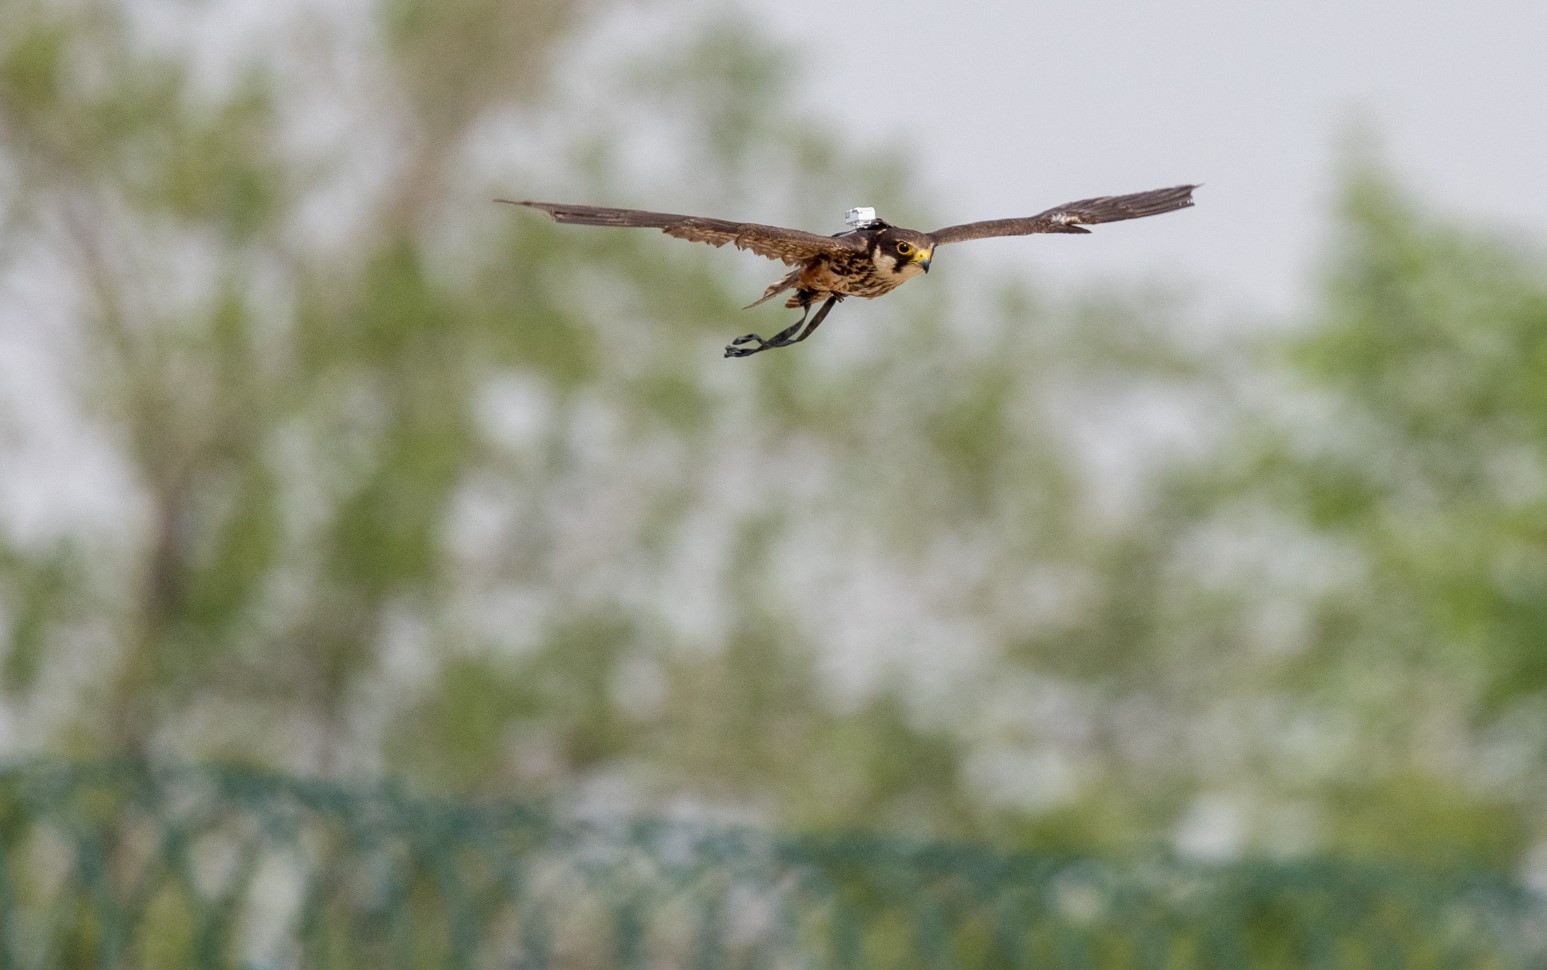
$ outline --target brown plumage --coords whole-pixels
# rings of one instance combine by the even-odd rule
[[[753,307],[786,290],[794,289],[785,306],[803,308],[803,316],[793,325],[768,340],[752,333],[734,340],[725,350],[726,357],[741,357],[805,340],[819,326],[833,306],[849,295],[870,299],[891,291],[917,274],[928,271],[936,246],[983,238],[1044,233],[1088,233],[1084,226],[1162,214],[1191,206],[1194,184],[1127,195],[1099,197],[1068,203],[1028,217],[984,221],[945,227],[929,233],[892,226],[882,221],[832,236],[767,225],[648,211],[500,199],[495,201],[541,209],[559,223],[624,227],[656,228],[673,237],[719,247],[728,244],[796,267],[766,290]],[[811,305],[823,301],[815,317],[807,325]]]

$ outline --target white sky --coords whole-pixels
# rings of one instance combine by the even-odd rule
[[[947,222],[1025,214],[1075,198],[1197,181],[1207,183],[1194,210],[1140,223],[1100,227],[1093,236],[974,243],[974,258],[1031,262],[1039,279],[1076,280],[1177,273],[1229,302],[1281,313],[1304,303],[1316,245],[1325,237],[1339,143],[1353,121],[1365,122],[1402,181],[1438,210],[1547,236],[1547,5],[1521,0],[1419,3],[1390,0],[1305,0],[1280,4],[1211,0],[1044,2],[786,0],[738,3],[803,50],[801,90],[868,143],[891,142],[913,156]]]

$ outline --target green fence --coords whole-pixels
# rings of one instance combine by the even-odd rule
[[[569,968],[1100,968],[1547,968],[1547,912],[1538,896],[1489,878],[1316,863],[1201,866],[1171,860],[1111,861],[1015,854],[865,836],[801,837],[664,822],[587,820],[512,803],[471,805],[417,797],[391,787],[355,789],[244,770],[46,763],[0,769],[0,968],[368,967]]]

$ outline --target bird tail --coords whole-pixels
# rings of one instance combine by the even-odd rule
[[[750,309],[768,301],[780,293],[795,286],[801,269],[798,268],[769,286],[761,297],[752,303],[742,309]]]

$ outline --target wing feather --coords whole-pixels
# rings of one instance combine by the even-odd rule
[[[494,201],[535,208],[548,213],[558,223],[622,227],[657,228],[672,237],[719,247],[729,243],[759,255],[794,265],[821,254],[862,249],[864,245],[853,237],[824,236],[799,230],[752,223],[740,223],[704,217],[628,209],[498,199]]]
[[[1107,196],[1071,202],[1029,217],[981,221],[942,228],[930,234],[938,245],[983,238],[1041,233],[1085,233],[1089,231],[1081,226],[1146,217],[1182,209],[1194,205],[1191,194],[1197,185],[1183,185],[1174,187],[1120,196]]]

